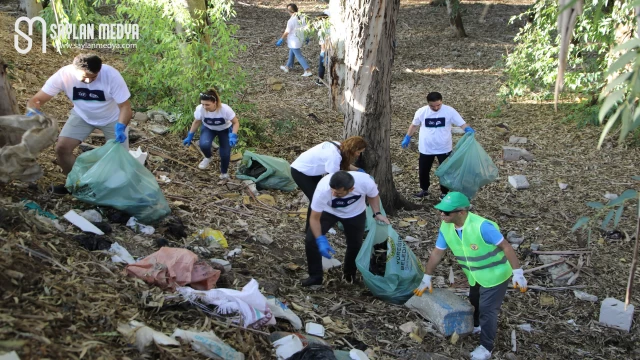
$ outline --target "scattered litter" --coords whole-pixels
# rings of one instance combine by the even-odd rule
[[[230,262],[226,260],[220,259],[211,259],[210,261],[213,263],[221,265],[224,269],[225,272],[229,272],[232,268],[232,266]]]
[[[574,290],[574,293],[575,297],[581,300],[593,302],[597,302],[598,301],[598,297],[594,295],[589,294],[585,292],[577,290]]]
[[[164,126],[160,125],[154,125],[149,128],[149,130],[152,132],[159,135],[163,135],[170,131],[169,127]]]
[[[334,352],[330,346],[321,345],[315,344],[311,345],[311,344],[292,356],[287,360],[337,360]]]
[[[141,147],[138,147],[135,151],[133,150],[129,150],[129,152],[141,165],[145,165],[145,164],[148,154],[147,152],[142,152]]]
[[[600,310],[599,321],[601,324],[628,332],[630,331],[633,319],[634,311],[634,306],[630,304],[625,308],[625,303],[614,298],[607,298],[602,301]]]
[[[102,215],[96,210],[91,209],[93,210],[86,210],[79,214],[81,216],[89,221],[93,223],[99,223],[103,221]]]
[[[158,179],[161,181],[165,183],[170,183],[171,181],[172,180],[165,175],[160,175],[159,174]]]
[[[559,181],[558,185],[561,190],[566,190],[568,188],[568,184],[560,182]]]
[[[125,212],[116,210],[112,213],[108,215],[107,216],[108,219],[110,223],[115,224],[122,224],[122,225],[126,224],[131,216]]]
[[[540,248],[541,244],[531,244],[530,247],[531,250],[534,251],[538,251]]]
[[[406,236],[404,240],[405,242],[410,243],[415,242],[419,242],[419,239],[411,236]]]
[[[110,249],[112,242],[106,237],[94,234],[81,234],[73,236],[73,239],[78,242],[81,246],[89,251],[106,250]]]
[[[267,298],[267,304],[275,317],[279,318],[283,318],[289,320],[295,329],[302,329],[302,322],[300,318],[283,303],[272,295]]]
[[[528,189],[530,185],[527,179],[524,175],[515,175],[513,176],[509,176],[508,179],[509,184],[510,184],[517,190],[521,190]]]
[[[567,323],[567,324],[572,325],[578,327],[576,326],[580,326],[574,321],[576,320],[570,319],[572,320],[568,320]]]
[[[112,257],[112,262],[119,263],[133,264],[135,261],[126,248],[125,248],[116,242],[111,245],[111,247],[108,252],[114,255]]]
[[[180,338],[189,342],[195,351],[209,358],[214,359],[237,360],[243,360],[245,359],[244,355],[225,343],[224,341],[217,337],[213,331],[201,332],[197,332],[179,329],[176,329],[171,336],[173,338]]]
[[[454,331],[452,335],[451,336],[450,340],[451,344],[455,345],[459,339],[459,337],[458,333]]]
[[[322,262],[323,270],[325,271],[335,267],[338,267],[342,265],[341,262],[334,257],[333,257],[330,259],[328,259],[324,257],[322,257]]]
[[[164,247],[154,253],[135,263],[125,266],[128,274],[139,278],[150,284],[154,284],[164,289],[165,288],[173,289],[177,286],[184,286],[188,284],[195,289],[207,290],[214,288],[221,272],[212,268],[209,264],[198,260],[198,256],[187,249]]]
[[[521,331],[532,332],[533,330],[531,324],[525,323],[526,324],[522,324],[518,325],[518,329],[523,330]]]
[[[517,345],[516,334],[515,330],[512,330],[511,334],[512,352],[517,352]]]
[[[272,343],[286,336],[294,335],[301,339],[304,344],[314,345],[327,346],[331,346],[328,342],[321,338],[310,335],[307,335],[299,333],[295,333],[280,331],[276,331],[269,334],[269,339]]]
[[[143,352],[145,348],[153,343],[160,345],[167,345],[180,346],[179,342],[172,338],[147,326],[143,323],[133,320],[126,324],[122,323],[118,325],[117,331],[123,335],[129,343],[133,345],[141,352]]]
[[[294,354],[302,350],[303,349],[303,345],[299,337],[293,334],[284,337],[274,342],[273,345],[276,351],[276,355],[279,360],[285,360],[290,358]]]
[[[513,231],[509,231],[507,234],[507,241],[512,244],[516,244],[519,245],[523,243],[524,241],[524,236],[518,234],[517,232]]]
[[[131,228],[132,229],[137,233],[141,233],[147,235],[152,235],[155,231],[154,227],[146,225],[139,223],[135,217],[132,217],[127,221],[126,226]]]
[[[356,360],[369,360],[368,356],[362,351],[358,349],[352,349],[349,353],[351,359]]]
[[[322,337],[324,337],[325,331],[324,327],[320,324],[311,322],[307,322],[305,325],[305,329],[306,333],[312,335]]]
[[[421,297],[415,296],[411,297],[405,304],[405,306],[421,315],[431,322],[444,336],[451,336],[454,332],[460,335],[465,335],[471,333],[473,329],[473,318],[474,308],[468,301],[458,296],[453,292],[448,290],[434,288],[432,293],[426,292]]]
[[[217,312],[221,314],[238,313],[242,316],[242,323],[243,327],[259,328],[266,325],[273,325],[277,323],[267,303],[267,299],[260,293],[258,282],[253,278],[241,291],[230,289],[215,289],[204,291],[199,291],[189,287],[178,287],[176,290],[186,299],[194,303],[201,303],[218,306]]]
[[[74,210],[71,210],[64,215],[65,219],[85,232],[90,232],[99,235],[104,235],[104,233],[98,228],[86,219],[77,214]]]
[[[452,285],[455,283],[455,280],[453,268],[451,265],[449,268],[449,284]]]
[[[607,192],[604,196],[605,199],[609,200],[613,200],[619,197],[617,196],[619,195],[611,193]]]
[[[541,293],[539,301],[541,306],[547,306],[554,305],[555,303],[555,299],[553,296],[549,296]]]
[[[272,238],[264,229],[260,230],[256,236],[258,242],[259,242],[265,245],[269,245],[269,244],[273,243],[274,240]]]
[[[328,231],[329,234],[336,235],[337,233],[335,229],[334,228],[330,228]]]
[[[112,234],[113,230],[110,224],[105,222],[90,222],[99,229],[106,235]]]
[[[202,240],[206,241],[209,247],[218,247],[222,246],[223,248],[227,248],[228,244],[226,239],[221,231],[217,230],[208,227],[198,231],[197,236]]]
[[[27,210],[34,210],[38,214],[37,215],[49,218],[54,220],[58,218],[57,216],[49,212],[45,211],[36,203],[32,201],[28,200],[23,200],[22,203]]]
[[[257,189],[256,184],[254,181],[250,180],[243,180],[243,182],[248,188],[254,196],[258,196],[260,195],[258,190]]]
[[[233,250],[229,251],[225,256],[225,260],[226,259],[232,258],[240,254],[242,251],[241,247],[238,247]]]
[[[417,325],[413,322],[411,321],[404,324],[399,327],[400,330],[406,333],[412,333],[416,326]]]

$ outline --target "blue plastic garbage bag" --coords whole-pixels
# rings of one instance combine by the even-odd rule
[[[152,223],[160,220],[169,214],[171,210],[153,174],[141,164],[119,143],[114,140],[109,140],[104,146],[82,154],[77,159],[67,178],[65,186],[77,199],[95,205],[113,207],[137,218],[139,222],[146,224]]]
[[[374,296],[394,304],[403,304],[413,296],[413,290],[419,286],[424,274],[422,265],[413,252],[405,242],[401,240],[393,228],[389,225],[378,223],[369,214],[370,208],[367,208],[369,232],[356,258],[356,266],[363,276],[365,284]],[[371,271],[379,272],[375,270],[372,260],[376,257],[374,252],[376,245],[383,245],[386,241],[386,254],[383,254],[384,268],[384,275],[376,275]],[[385,211],[381,207],[381,212]]]
[[[457,143],[453,152],[438,168],[435,173],[439,178],[440,184],[451,190],[463,193],[470,199],[474,198],[480,188],[496,180],[498,176],[498,169],[491,158],[476,140],[474,133],[466,133]]]

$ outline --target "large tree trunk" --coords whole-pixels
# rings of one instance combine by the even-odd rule
[[[3,62],[2,56],[0,56],[0,116],[11,115],[18,114],[18,107],[16,99],[12,88],[8,78],[7,69],[8,66]]]
[[[41,2],[42,1],[34,0],[20,0],[20,8],[25,11],[26,11],[27,15],[27,17],[32,18],[38,16],[40,16],[40,14],[43,10],[43,6]]]
[[[332,27],[331,34],[331,45],[327,49],[329,61],[329,73],[332,107],[344,113],[344,137],[358,135],[364,137],[368,144],[368,148],[363,154],[363,168],[375,178],[379,188],[383,205],[387,212],[393,214],[397,208],[410,205],[396,190],[391,169],[390,144],[391,115],[390,86],[394,54],[392,48],[400,2],[399,0],[332,0],[330,6]]]
[[[447,11],[449,16],[450,25],[453,30],[455,30],[458,37],[467,37],[466,33],[463,26],[462,17],[460,11],[460,0],[446,0]]]

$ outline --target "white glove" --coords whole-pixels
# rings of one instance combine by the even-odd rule
[[[416,288],[413,292],[415,295],[420,297],[428,287],[430,294],[433,290],[431,281],[432,277],[431,275],[424,274],[423,278],[418,288]]]
[[[512,280],[513,288],[517,288],[519,287],[521,292],[526,292],[527,288],[527,282],[524,276],[523,271],[520,267],[519,269],[514,269],[513,272],[513,276]]]

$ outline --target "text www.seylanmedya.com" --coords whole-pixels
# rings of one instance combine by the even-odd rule
[[[79,49],[133,49],[137,48],[137,44],[130,44],[108,43],[104,44],[96,43],[88,43],[76,44],[68,43],[59,44],[61,49],[68,49],[72,48]]]

